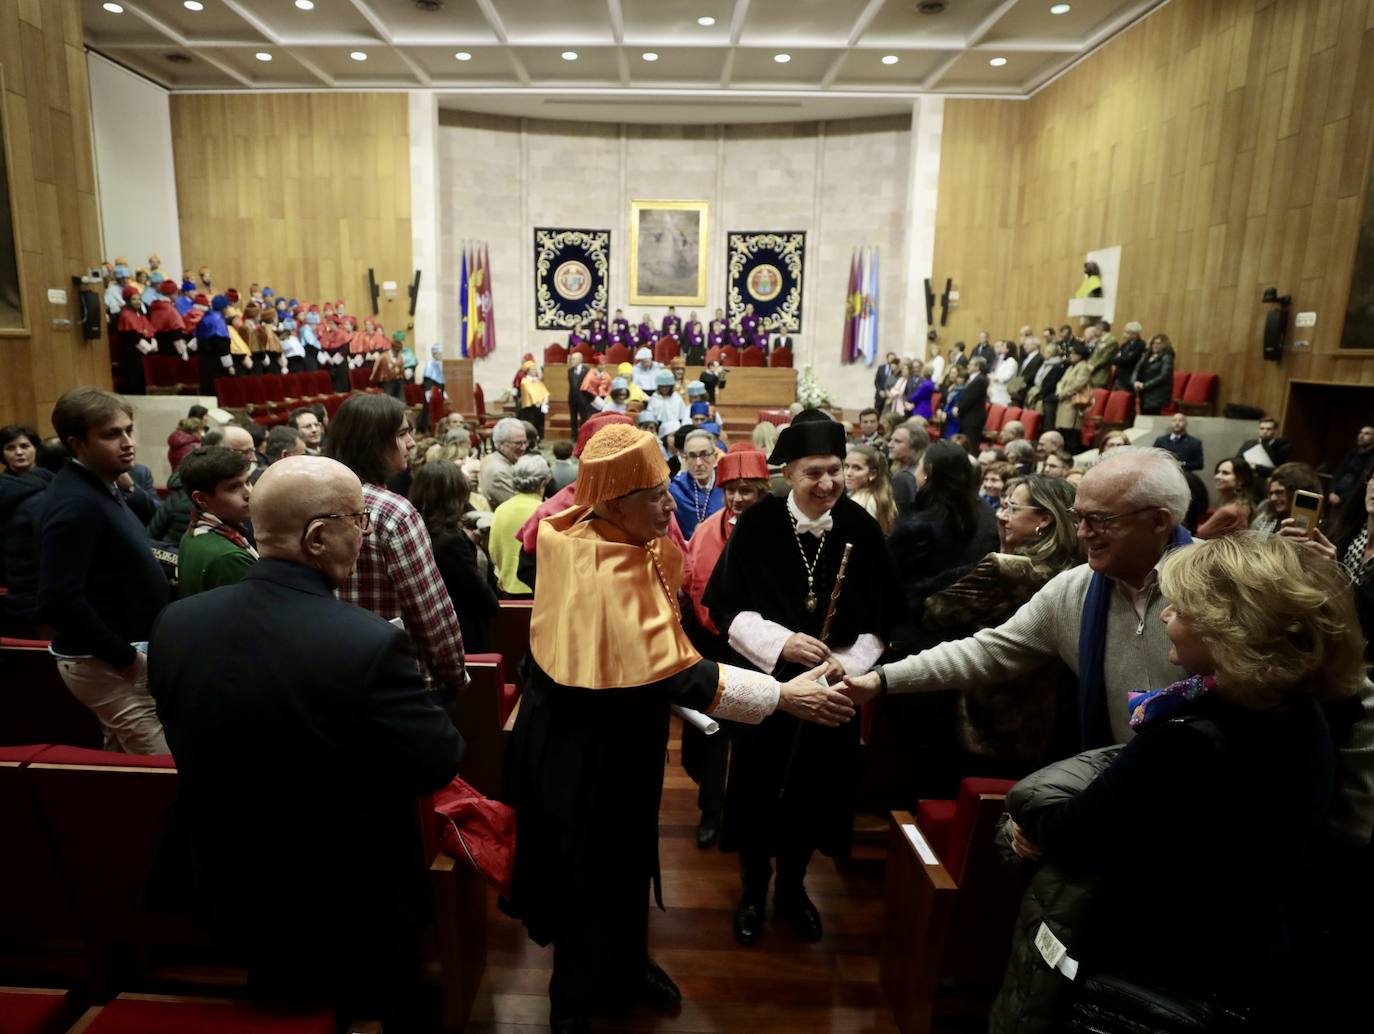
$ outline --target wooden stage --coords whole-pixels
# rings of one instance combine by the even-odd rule
[[[795,401],[798,371],[791,368],[734,367],[729,369],[726,385],[717,395],[717,410],[723,420],[726,432],[735,440],[746,440],[756,423],[759,409],[785,409]],[[570,426],[567,399],[567,366],[563,364],[549,364],[544,369],[544,378],[551,392],[550,411],[546,418],[545,438],[550,440],[568,436]],[[699,379],[704,367],[687,367],[687,381]]]
[[[679,764],[679,727],[675,719],[660,815],[660,846],[665,912],[650,909],[650,953],[678,984],[685,998],[680,1015],[671,1018],[643,1010],[592,1021],[596,1030],[624,1032],[756,1032],[760,1034],[898,1034],[879,984],[879,952],[883,926],[883,859],[887,846],[855,846],[855,858],[840,871],[832,861],[817,855],[806,885],[822,916],[826,934],[819,944],[804,943],[786,924],[773,924],[770,909],[763,935],[752,947],[739,946],[733,939],[730,920],[739,895],[738,855],[699,849],[695,842],[697,788]],[[492,897],[487,969],[466,1034],[531,1034],[548,1031],[547,989],[553,951],[530,943],[521,925],[498,911]]]

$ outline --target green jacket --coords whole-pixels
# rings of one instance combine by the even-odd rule
[[[1091,382],[1093,387],[1108,387],[1111,376],[1112,367],[1121,346],[1113,334],[1108,333],[1099,342],[1087,361],[1092,370]]]
[[[199,592],[238,582],[255,562],[252,555],[222,535],[213,532],[196,535],[189,530],[181,539],[178,569],[179,595],[184,598]]]
[[[179,472],[173,472],[166,483],[170,494],[154,514],[148,525],[149,538],[156,542],[178,543],[188,530],[192,517],[192,504],[188,495],[181,485]]]

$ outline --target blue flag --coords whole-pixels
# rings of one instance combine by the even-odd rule
[[[469,294],[469,273],[466,244],[465,244],[462,260],[460,286],[461,331],[460,338],[460,353],[463,358],[468,358]]]

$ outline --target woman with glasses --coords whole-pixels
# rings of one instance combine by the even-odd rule
[[[346,465],[362,480],[366,516],[358,519],[370,521],[370,534],[365,536],[354,570],[338,596],[388,620],[400,617],[415,645],[419,659],[433,681],[456,694],[467,685],[462,636],[455,610],[435,561],[430,536],[418,511],[405,497],[385,488],[388,480],[406,469],[408,457],[416,445],[404,404],[389,395],[359,393],[347,398],[331,423],[325,443],[325,455]]]
[[[1251,525],[1254,530],[1268,534],[1277,533],[1283,521],[1289,517],[1294,495],[1297,491],[1308,491],[1321,495],[1323,490],[1316,472],[1306,464],[1291,462],[1280,465],[1270,476],[1267,485],[1265,501],[1260,507]]]

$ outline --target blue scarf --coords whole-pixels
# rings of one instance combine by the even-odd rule
[[[1132,691],[1128,693],[1129,725],[1135,730],[1171,717],[1185,709],[1187,705],[1215,688],[1216,680],[1214,676],[1194,675],[1161,689],[1146,691]]]
[[[1106,698],[1105,673],[1105,652],[1109,607],[1114,586],[1111,579],[1099,573],[1093,573],[1084,603],[1078,647],[1078,667],[1080,739],[1083,750],[1111,745],[1114,741],[1111,731]],[[1168,545],[1170,549],[1190,544],[1194,541],[1186,528],[1179,524],[1171,535]]]

